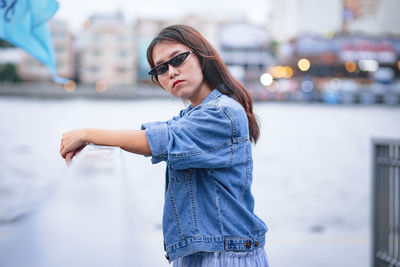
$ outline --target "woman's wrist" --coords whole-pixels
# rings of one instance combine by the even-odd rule
[[[93,129],[89,128],[84,128],[82,132],[81,141],[85,144],[92,143],[96,143],[93,140],[93,133],[92,135]]]

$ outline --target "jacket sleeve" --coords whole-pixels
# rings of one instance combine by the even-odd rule
[[[185,114],[186,110],[181,110],[178,116],[176,116],[169,120],[164,122],[160,121],[152,122],[143,123],[141,126],[141,130],[146,130],[146,129],[156,125],[167,124],[173,123],[174,122],[179,119]]]
[[[200,109],[194,110],[189,114],[171,123],[162,123],[153,125],[146,129],[146,134],[152,154],[152,163],[157,163],[161,161],[166,161],[169,166],[176,169],[199,168],[221,168],[229,166],[232,159],[232,122],[226,114],[223,108],[214,107]]]

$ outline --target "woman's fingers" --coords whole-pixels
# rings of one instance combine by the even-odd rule
[[[65,158],[67,165],[68,166],[69,166],[71,162],[73,157],[75,154],[75,152],[73,151],[69,152],[68,152],[65,157]]]
[[[83,145],[81,138],[80,139],[81,134],[81,130],[73,130],[62,135],[60,149],[60,153],[63,158],[66,158],[67,153],[78,150]]]
[[[68,132],[64,133],[62,136],[60,146],[60,153],[62,157],[66,160],[68,166],[71,162],[73,157],[79,153],[87,144],[84,139],[83,136],[85,130],[83,129],[77,129],[79,130],[75,130]]]
[[[61,156],[65,159],[66,158],[66,154],[71,151],[73,151],[71,148],[69,151],[66,149],[67,147],[65,143],[65,141],[63,141],[60,148],[60,152]]]
[[[62,157],[65,159],[66,159],[67,154],[71,152],[75,152],[75,150],[77,150],[72,147],[67,146],[63,146],[60,152]]]
[[[74,157],[79,154],[82,149],[87,145],[85,143],[84,145],[75,150],[67,152],[63,155],[63,159],[64,157],[68,166],[70,165],[73,158]]]

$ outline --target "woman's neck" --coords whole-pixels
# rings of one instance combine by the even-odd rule
[[[205,82],[204,82],[199,89],[197,94],[193,95],[189,100],[194,107],[195,107],[201,104],[203,101],[209,94],[213,89]]]

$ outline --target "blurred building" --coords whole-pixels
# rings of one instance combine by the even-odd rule
[[[331,39],[313,35],[304,35],[292,40],[281,47],[283,50],[278,59],[281,64],[287,64],[292,66],[296,70],[295,74],[308,74],[314,76],[343,77],[362,77],[371,78],[373,73],[382,67],[393,69],[393,74],[397,74],[398,52],[396,49],[396,43],[400,39],[389,39],[378,37],[369,37],[354,35],[349,36],[345,35],[337,36]],[[298,61],[303,58],[307,59],[310,63],[310,67],[303,72],[297,67]]]
[[[19,48],[11,47],[3,47],[5,48],[0,48],[0,64],[8,64],[6,63],[14,64],[16,65],[20,63],[22,59],[22,54],[20,49]]]
[[[270,41],[269,36],[265,28],[243,22],[241,23],[227,23],[221,27],[220,41],[221,47],[221,56],[233,75],[242,82],[253,87],[257,84],[262,73],[264,73],[268,67],[274,64],[274,60],[269,47]]]
[[[395,35],[400,35],[400,1],[396,0],[344,0],[343,19],[343,33],[364,33],[372,35],[386,35],[390,34]]]
[[[73,79],[75,76],[76,69],[75,64],[74,39],[65,22],[57,20],[51,20],[49,26],[51,32],[57,67],[57,72],[59,76],[66,78]],[[21,50],[22,55],[19,63],[18,64],[18,71],[19,75],[23,80],[30,81],[51,81],[51,74],[47,66],[43,65],[29,54]]]
[[[0,41],[0,83],[5,82],[15,82],[20,81],[20,78],[18,74],[16,66],[20,62],[22,57],[22,53],[20,49],[13,47],[8,46],[8,42],[5,46],[4,44],[5,43]]]
[[[269,29],[271,34],[272,39],[280,41],[285,41],[303,34],[307,34],[330,35],[341,30],[342,24],[342,2],[338,0],[326,0],[322,1],[318,0],[281,0],[279,1],[270,1]]]
[[[270,7],[269,26],[273,40],[284,41],[306,34],[314,34],[331,37],[334,33],[343,33],[347,34],[356,33],[361,33],[371,35],[400,34],[400,15],[400,1],[396,0],[326,0],[322,1],[316,0],[283,0],[279,1],[270,1]]]
[[[138,56],[138,81],[142,83],[150,83],[150,76],[147,74],[150,68],[147,61],[146,54],[147,48],[154,37],[165,27],[176,24],[185,24],[194,27],[198,31],[213,45],[216,50],[220,50],[220,28],[226,21],[216,18],[207,18],[200,16],[187,16],[182,18],[172,19],[157,19],[141,18],[137,20],[136,29],[139,55]]]
[[[84,24],[85,30],[80,39],[80,47],[79,78],[82,83],[91,84],[96,84],[100,82],[102,86],[132,84],[136,81],[136,49],[134,28],[125,23],[121,13],[117,13],[113,15],[99,15],[93,16]]]

